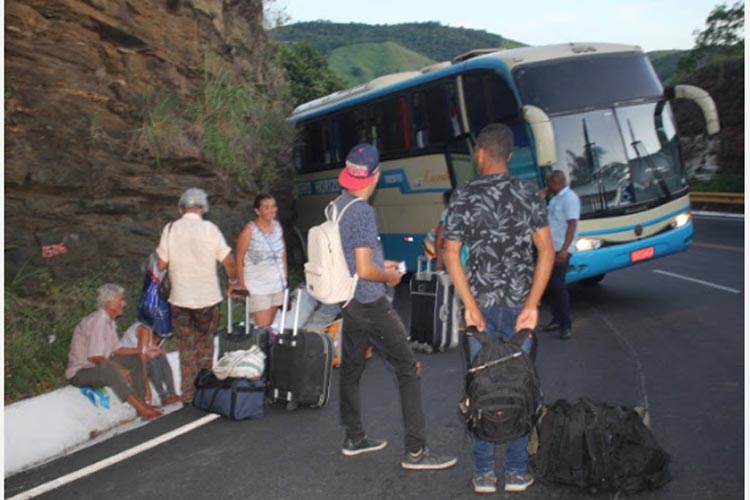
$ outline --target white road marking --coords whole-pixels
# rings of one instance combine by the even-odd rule
[[[732,293],[737,294],[741,294],[743,290],[739,290],[728,287],[693,278],[669,272],[660,270],[653,270],[654,273],[660,274],[695,283]]]
[[[221,417],[216,414],[211,414],[178,428],[160,436],[143,443],[133,448],[129,449],[61,477],[21,493],[8,500],[25,500],[43,494],[98,471],[162,444],[174,438],[191,431]]]

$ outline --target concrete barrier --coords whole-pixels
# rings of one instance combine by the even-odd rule
[[[42,464],[90,445],[147,423],[137,418],[136,412],[129,404],[120,402],[111,390],[107,389],[110,396],[110,409],[95,407],[77,387],[69,386],[6,406],[4,410],[4,473],[6,477]],[[317,307],[317,302],[304,291],[301,296],[299,325],[305,325]],[[168,353],[167,358],[171,366],[177,393],[181,395],[178,351]],[[286,324],[290,329],[293,324],[294,306],[287,313]],[[273,321],[276,328],[280,326],[281,310]],[[180,409],[181,403],[165,409],[166,413]],[[214,363],[218,350],[218,338],[215,338]],[[297,295],[295,291],[290,299],[296,300]]]

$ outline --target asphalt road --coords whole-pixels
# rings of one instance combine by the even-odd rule
[[[740,220],[697,218],[693,247],[687,252],[610,274],[597,286],[571,286],[575,321],[573,339],[565,341],[541,332],[537,362],[547,401],[584,396],[629,405],[648,403],[652,428],[660,444],[672,454],[671,482],[659,490],[638,495],[645,499],[734,499],[743,498],[744,388],[744,223]],[[423,399],[427,417],[429,446],[438,452],[458,455],[459,463],[448,471],[410,472],[400,469],[402,428],[395,378],[381,359],[373,357],[362,380],[362,397],[366,428],[369,435],[390,440],[384,451],[348,458],[339,453],[344,436],[338,422],[338,377],[335,373],[330,406],[289,412],[280,407],[266,407],[266,415],[258,421],[214,421],[178,438],[41,496],[50,499],[325,499],[447,499],[476,498],[470,487],[472,465],[468,439],[457,417],[456,404],[462,392],[462,364],[459,350],[442,353],[417,355],[423,365]],[[155,422],[59,460],[4,480],[6,498],[118,453],[206,415],[186,407]],[[531,499],[615,498],[612,493],[593,495],[568,487],[537,483],[521,496]],[[396,301],[401,311],[408,311],[403,288],[398,290]],[[540,324],[549,320],[549,312],[543,308]],[[498,492],[498,496],[511,499],[515,494]],[[676,275],[706,282],[687,281]]]

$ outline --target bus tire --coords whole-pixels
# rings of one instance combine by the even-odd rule
[[[586,285],[595,285],[602,281],[606,275],[606,273],[596,275],[582,280],[582,283]]]

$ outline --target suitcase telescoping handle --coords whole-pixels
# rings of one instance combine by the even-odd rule
[[[282,310],[280,325],[279,334],[283,334],[285,330],[286,320],[286,314],[288,306],[289,292],[288,288],[284,288],[284,294]]]
[[[299,318],[301,305],[302,291],[301,286],[298,290],[293,321],[292,337],[296,337],[298,333],[299,327]],[[289,295],[289,290],[285,288],[284,297],[284,312],[281,317],[281,324],[280,333],[284,334],[286,326],[286,310],[288,305]]]
[[[433,261],[425,256],[418,256],[417,260],[416,279],[422,281],[429,281],[433,272],[430,269],[431,264]]]
[[[249,310],[249,292],[246,290],[239,290],[235,290],[232,292],[236,295],[243,296],[245,299],[245,319],[244,323],[245,327],[245,334],[250,334],[250,323],[249,319],[250,315]],[[230,294],[227,299],[227,333],[231,335],[233,333],[232,318],[232,308],[233,298]]]

